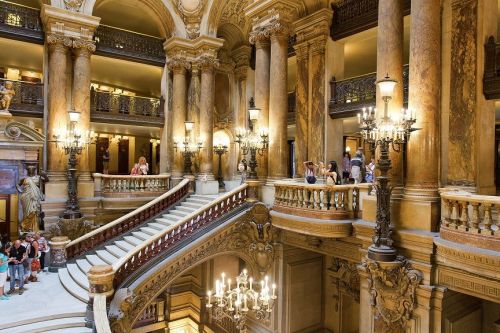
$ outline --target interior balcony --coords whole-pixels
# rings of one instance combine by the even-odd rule
[[[336,238],[349,237],[352,233],[352,223],[362,218],[362,203],[371,189],[371,184],[332,185],[320,184],[314,185],[291,181],[283,181],[274,184],[275,192],[272,214],[274,226],[282,229],[313,237]]]

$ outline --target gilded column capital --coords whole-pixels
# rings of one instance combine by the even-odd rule
[[[303,43],[295,45],[294,47],[297,61],[303,61],[308,59],[309,53],[309,45],[306,41],[306,43]]]
[[[250,36],[249,41],[250,43],[255,45],[256,48],[261,48],[268,47],[270,43],[269,39],[270,35],[269,34],[269,30],[265,28],[256,28],[250,32]]]
[[[218,68],[220,64],[218,59],[214,56],[207,55],[203,55],[197,58],[197,63],[198,63],[200,67],[202,72],[208,71],[212,71],[214,68]]]
[[[310,43],[310,48],[313,55],[318,54],[324,54],[326,50],[327,39],[330,37],[323,35],[311,40]]]
[[[91,53],[95,52],[96,48],[95,42],[93,40],[75,39],[74,38],[72,47],[74,48],[77,55],[84,56],[89,56],[92,54]]]
[[[73,42],[71,38],[66,36],[53,33],[50,33],[46,34],[46,41],[50,48],[51,47],[57,47],[70,48],[73,46]]]
[[[241,81],[246,80],[249,66],[248,66],[242,65],[244,66],[237,66],[234,70],[234,75],[236,79],[236,80]]]
[[[168,59],[167,64],[168,69],[172,71],[177,74],[185,74],[186,70],[190,69],[191,68],[191,64],[187,59],[186,54],[182,53],[178,53],[180,54],[176,54]]]
[[[195,76],[199,74],[200,70],[200,64],[198,62],[194,61],[191,64],[191,71],[192,75],[196,75]]]

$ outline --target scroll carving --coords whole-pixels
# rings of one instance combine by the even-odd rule
[[[352,297],[356,302],[360,302],[360,279],[356,263],[347,261],[347,260],[337,258],[333,258],[332,263],[328,271],[332,278],[332,282],[336,285],[337,289],[337,295],[334,296],[337,302],[336,306],[338,310],[340,296],[340,292],[343,291]]]
[[[200,36],[200,25],[204,8],[207,1],[205,0],[193,0],[189,1],[183,0],[176,0],[176,8],[183,20],[186,28],[187,35],[189,39],[194,39]]]
[[[65,8],[68,10],[75,12],[79,12],[81,7],[83,3],[83,0],[64,0]]]
[[[363,260],[362,267],[368,274],[368,286],[370,294],[371,305],[374,307],[376,320],[382,319],[388,327],[397,327],[404,329],[408,320],[411,319],[412,313],[416,305],[415,296],[417,288],[423,278],[422,272],[413,268],[408,260],[402,256],[398,256],[395,262],[387,263],[382,263],[366,258]]]

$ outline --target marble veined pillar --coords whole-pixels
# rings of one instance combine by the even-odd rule
[[[200,156],[200,174],[206,175],[208,180],[214,180],[213,169],[213,139],[214,117],[215,82],[214,71],[214,67],[217,63],[217,59],[207,57],[201,61],[201,82],[200,105],[200,135],[204,141]]]

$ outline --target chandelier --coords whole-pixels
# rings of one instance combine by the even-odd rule
[[[395,114],[389,117],[388,112],[388,105],[393,96],[394,88],[398,82],[386,75],[385,78],[377,82],[384,104],[384,111],[382,117],[379,117],[376,109],[372,108],[362,110],[362,114],[358,114],[358,120],[362,134],[366,142],[370,144],[373,152],[379,147],[380,149],[380,156],[377,162],[377,167],[380,171],[380,176],[377,177],[375,187],[377,199],[377,206],[375,232],[372,240],[372,244],[368,249],[368,256],[370,259],[384,262],[390,262],[396,259],[397,252],[393,245],[393,241],[391,237],[392,231],[390,208],[390,201],[392,188],[389,184],[388,172],[391,168],[391,161],[389,157],[389,149],[391,145],[393,150],[399,152],[403,144],[409,140],[411,132],[419,129],[413,127],[416,121],[416,112],[406,109],[402,109],[400,114]]]
[[[261,157],[268,148],[269,142],[269,137],[268,130],[265,128],[257,129],[257,121],[260,113],[260,109],[255,107],[253,99],[251,97],[249,104],[250,104],[249,111],[249,116],[251,123],[251,129],[249,130],[240,128],[236,129],[236,138],[235,142],[239,144],[241,150],[243,155],[250,153],[250,159],[249,164],[250,170],[248,174],[248,179],[257,179],[256,167],[258,166],[256,157],[258,153]]]
[[[249,276],[245,268],[236,279],[235,287],[231,289],[231,279],[226,279],[225,273],[221,273],[221,279],[215,281],[215,292],[207,291],[207,301],[206,306],[211,312],[212,316],[216,321],[220,321],[226,318],[232,320],[241,332],[246,332],[246,322],[248,313],[253,313],[256,318],[261,321],[269,318],[273,308],[275,300],[277,299],[276,292],[276,284],[270,285],[268,276],[254,285],[254,279]]]

